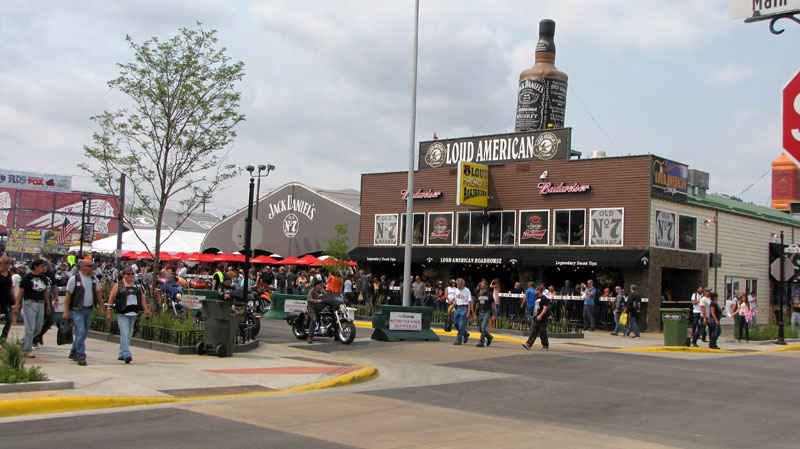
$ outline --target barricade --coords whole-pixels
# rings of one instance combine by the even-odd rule
[[[439,336],[431,330],[431,325],[433,309],[430,307],[379,305],[374,308],[372,319],[372,326],[374,330],[371,339],[383,341],[440,341]]]
[[[271,310],[262,316],[264,317],[274,319],[286,319],[287,313],[298,309],[305,310],[306,295],[301,295],[270,293],[271,305]],[[286,301],[289,300],[289,310],[286,310]],[[300,302],[304,303],[301,306]]]

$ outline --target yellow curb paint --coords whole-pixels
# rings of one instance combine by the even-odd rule
[[[379,376],[379,371],[373,366],[352,360],[326,355],[325,359],[332,359],[362,367],[355,371],[320,381],[279,390],[238,394],[197,396],[188,398],[157,397],[99,396],[58,396],[28,399],[0,400],[0,417],[9,417],[107,408],[140,406],[170,403],[181,403],[267,396],[319,390],[369,381]],[[282,348],[314,355],[319,357],[319,353],[281,345],[272,345]]]
[[[28,415],[93,409],[149,405],[178,402],[178,398],[158,397],[114,397],[92,396],[60,396],[29,399],[17,399],[0,401],[0,417],[8,417]]]
[[[630,348],[614,349],[618,351],[635,352],[673,352],[696,353],[732,354],[740,354],[734,351],[690,347],[674,346],[667,346],[663,347]]]
[[[790,351],[800,351],[800,345],[790,345],[786,346],[782,346],[767,350],[762,351],[760,352],[767,353],[779,352]]]

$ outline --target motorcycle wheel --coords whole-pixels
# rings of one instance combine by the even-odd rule
[[[261,319],[254,315],[247,315],[246,318],[246,324],[253,327],[253,332],[252,336],[254,337],[258,335],[260,331],[261,327]]]
[[[298,339],[306,339],[308,335],[302,324],[295,324],[292,328],[292,332],[294,336]]]
[[[337,336],[339,340],[342,344],[349,344],[353,342],[355,338],[356,334],[356,327],[352,322],[348,321],[341,321],[341,331],[339,331]]]

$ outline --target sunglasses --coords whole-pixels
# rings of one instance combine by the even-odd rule
[[[123,273],[123,275],[127,275],[125,276],[129,275],[133,276],[135,274],[133,273]]]

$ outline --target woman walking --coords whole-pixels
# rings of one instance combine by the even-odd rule
[[[738,327],[738,339],[741,343],[743,330],[745,335],[746,341],[749,341],[749,319],[751,312],[749,302],[745,293],[741,292],[737,301],[733,306],[732,310]]]
[[[144,297],[142,288],[134,283],[134,271],[129,267],[123,270],[123,281],[115,284],[110,293],[107,303],[107,318],[109,321],[112,317],[112,307],[116,312],[116,317],[120,333],[120,344],[118,360],[124,360],[126,364],[132,362],[132,355],[130,351],[130,342],[136,320],[139,312],[144,311],[146,316],[150,318],[150,312]]]

